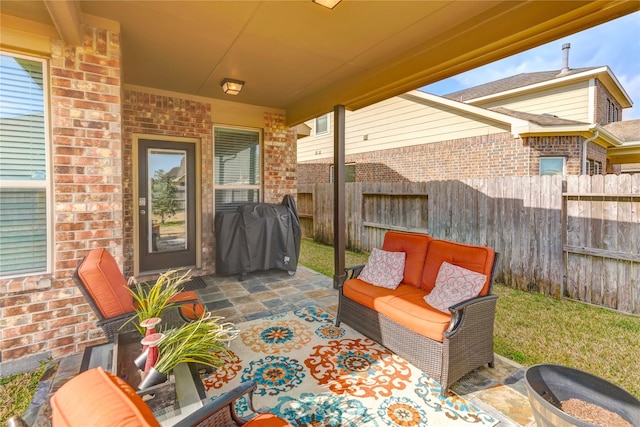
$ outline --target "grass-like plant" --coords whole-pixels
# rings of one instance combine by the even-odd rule
[[[136,327],[142,336],[145,330],[140,326],[140,322],[152,318],[157,317],[161,318],[163,312],[168,308],[178,305],[170,300],[183,290],[182,285],[191,279],[190,275],[191,269],[185,272],[184,269],[170,269],[159,276],[156,282],[152,285],[145,283],[138,283],[133,285],[129,288],[134,300],[134,307],[138,317],[133,317],[128,321],[136,321]]]
[[[166,375],[180,363],[191,362],[213,367],[223,364],[223,356],[229,354],[228,345],[231,340],[237,337],[238,331],[232,323],[222,322],[224,318],[208,314],[197,320],[186,324],[178,328],[168,330],[164,332],[165,336],[158,345],[159,358],[154,367],[156,371]]]

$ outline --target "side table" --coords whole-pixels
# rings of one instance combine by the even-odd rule
[[[162,426],[171,426],[204,405],[206,396],[205,389],[195,364],[187,363],[181,363],[174,370],[176,397],[175,404],[155,411],[154,414]],[[107,371],[113,372],[114,368],[114,357],[115,343],[107,343],[88,347],[85,349],[80,369],[80,372],[100,366]]]

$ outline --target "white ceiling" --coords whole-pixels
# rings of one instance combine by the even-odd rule
[[[25,1],[1,0],[2,13],[53,25],[65,40],[73,38],[73,20],[66,16],[78,12],[81,22],[91,15],[117,22],[121,28],[122,64],[125,84],[135,85],[286,110],[288,123],[293,125],[331,110],[338,103],[356,109],[556,39],[640,9],[640,2],[634,0],[622,1],[375,1],[344,0],[331,11],[307,0],[273,1],[74,1],[49,0]],[[247,82],[241,94],[233,97],[222,92],[219,82],[226,76]]]

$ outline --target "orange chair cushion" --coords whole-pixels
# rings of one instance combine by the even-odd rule
[[[376,286],[370,284],[357,278],[344,281],[342,293],[348,298],[365,306],[377,311],[377,304],[387,299],[393,298],[396,293],[401,291],[402,286],[403,288],[411,285],[401,284],[395,290]]]
[[[134,301],[125,278],[122,274],[113,256],[104,248],[98,248],[90,251],[78,269],[78,274],[102,315],[106,319],[135,311]],[[199,301],[197,294],[193,291],[184,291],[172,298],[171,302],[191,301],[180,306],[181,313],[188,319],[194,320],[200,318],[206,312],[206,308]]]
[[[99,367],[84,372],[70,380],[59,389],[50,399],[52,414],[52,427],[118,426],[123,427],[136,427],[159,426],[151,410],[136,393],[134,389],[124,381]]]
[[[441,312],[430,306],[424,301],[425,291],[410,285],[402,284],[396,289],[392,290],[371,285],[358,279],[352,279],[345,282],[343,286],[344,296],[383,315],[417,333],[442,343],[444,331],[448,328],[451,318],[450,314]]]
[[[482,246],[475,246],[457,243],[449,241],[433,239],[429,245],[424,266],[421,286],[426,292],[430,292],[434,288],[436,279],[442,262],[446,261],[452,264],[486,275],[487,279],[479,295],[483,296],[488,294],[491,279],[491,275],[495,253],[491,248]]]
[[[427,235],[388,231],[385,235],[382,250],[396,252],[405,252],[406,254],[403,283],[416,287],[420,287],[426,253],[430,242],[433,238]]]
[[[107,319],[120,315],[134,311],[132,294],[129,292],[126,279],[121,272],[117,263],[111,254],[104,248],[98,248],[90,251],[81,264],[78,269],[78,275],[100,311],[103,317]]]
[[[243,425],[243,427],[293,427],[292,425],[277,416],[269,413],[259,415]]]
[[[184,301],[189,301],[186,303],[181,305],[180,308],[182,315],[188,319],[195,320],[201,318],[205,314],[206,310],[204,306],[200,301],[195,291],[184,291],[171,298],[170,302],[174,303]]]

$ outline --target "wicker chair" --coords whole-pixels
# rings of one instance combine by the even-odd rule
[[[120,378],[98,367],[83,372],[70,380],[57,390],[50,399],[52,427],[120,426],[141,427],[155,427],[160,425],[151,410],[130,385]],[[293,427],[288,422],[262,409],[255,411],[252,406],[252,395],[257,385],[252,382],[246,382],[221,397],[207,403],[175,424],[176,427],[204,426],[217,427]],[[252,412],[259,414],[250,419],[242,419],[235,414],[234,405],[236,400],[246,395]],[[27,425],[22,419],[16,416],[9,420],[8,427]]]
[[[129,291],[127,282],[112,255],[104,248],[98,248],[90,251],[80,262],[73,275],[74,281],[85,297],[98,319],[97,325],[103,329],[108,341],[113,342],[116,334],[136,331],[135,322],[128,322],[135,314],[133,297]],[[178,293],[172,300],[174,306],[165,310],[162,317],[163,325],[169,327],[178,326],[201,316],[206,311],[194,290]]]

